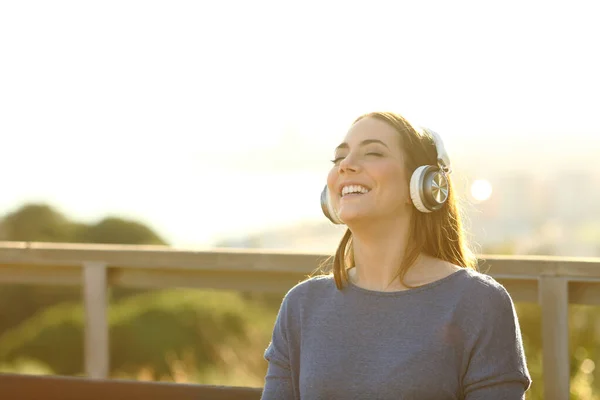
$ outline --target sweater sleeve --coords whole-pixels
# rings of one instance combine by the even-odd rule
[[[527,367],[517,315],[512,300],[504,287],[494,281],[490,281],[490,285],[485,287],[487,293],[481,300],[479,317],[482,324],[473,342],[466,372],[463,378],[464,400],[524,399],[524,394],[531,385],[531,380]]]
[[[264,353],[264,357],[268,362],[268,367],[263,390],[261,400],[290,399],[294,399],[294,392],[292,374],[292,370],[290,360],[290,350],[287,331],[288,313],[288,298],[285,297],[280,308],[275,322],[271,341]]]

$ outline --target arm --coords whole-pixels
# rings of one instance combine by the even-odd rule
[[[276,319],[271,340],[264,354],[264,358],[268,361],[268,367],[263,390],[261,400],[290,399],[294,399],[294,393],[292,377],[292,371],[289,356],[289,346],[287,332],[287,320],[288,316],[287,309],[287,296],[283,301]]]
[[[518,320],[512,300],[504,288],[495,282],[487,288],[489,292],[482,302],[479,317],[483,320],[483,325],[474,342],[469,359],[467,370],[463,378],[464,400],[493,400],[497,399],[518,400],[524,399],[524,393],[530,387],[531,381],[527,367]]]

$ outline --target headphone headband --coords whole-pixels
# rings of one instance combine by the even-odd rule
[[[438,164],[441,169],[443,169],[446,174],[450,174],[452,171],[451,162],[448,154],[444,146],[444,144],[439,134],[432,130],[427,128],[422,128],[425,132],[429,133],[432,137],[436,147],[437,157]]]

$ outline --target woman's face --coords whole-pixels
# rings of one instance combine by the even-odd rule
[[[355,123],[348,132],[343,141],[335,150],[334,165],[328,175],[327,184],[333,205],[340,219],[347,224],[366,218],[373,220],[384,218],[396,218],[406,212],[411,207],[408,181],[398,133],[388,124],[375,118],[367,117]]]

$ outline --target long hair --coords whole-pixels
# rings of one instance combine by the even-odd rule
[[[405,275],[421,253],[426,254],[465,268],[477,269],[477,260],[467,244],[457,197],[450,177],[448,177],[449,183],[449,191],[447,200],[441,209],[430,213],[422,213],[415,209],[412,211],[409,227],[409,238],[403,259],[392,281],[398,278],[405,287],[413,288],[404,282]],[[405,167],[409,177],[421,165],[437,165],[437,152],[433,138],[425,132],[417,129],[401,116],[390,112],[373,112],[361,116],[355,120],[353,124],[367,117],[378,119],[390,125],[398,132],[405,161]],[[347,270],[354,266],[354,258],[352,240],[352,232],[347,229],[340,242],[333,259],[332,271],[337,288],[341,289],[349,279]]]

